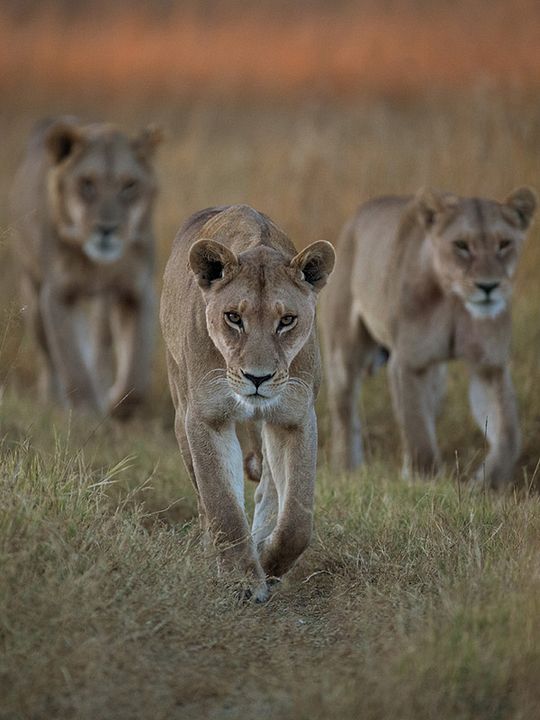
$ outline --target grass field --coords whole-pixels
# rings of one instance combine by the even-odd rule
[[[27,133],[37,117],[63,111],[113,120],[134,131],[149,120],[162,123],[167,137],[157,161],[161,187],[156,219],[159,254],[157,285],[176,229],[189,213],[212,204],[247,202],[271,215],[300,247],[319,238],[335,241],[340,226],[360,201],[378,193],[411,192],[425,185],[501,198],[520,183],[539,187],[540,99],[536,90],[503,90],[484,84],[470,89],[419,93],[405,97],[373,95],[295,101],[292,96],[218,99],[212,94],[172,101],[143,94],[111,99],[111,93],[20,92],[0,108],[3,165],[0,169],[0,712],[2,720],[101,719],[291,718],[528,720],[540,716],[540,481],[540,222],[532,232],[518,275],[514,308],[514,372],[523,430],[523,448],[514,491],[501,496],[471,492],[464,481],[484,453],[484,440],[467,415],[465,372],[452,366],[449,398],[439,431],[448,472],[438,482],[406,484],[399,478],[399,450],[383,371],[368,383],[361,401],[369,465],[352,476],[335,476],[325,464],[327,425],[324,392],[318,408],[321,434],[315,532],[312,545],[267,605],[237,607],[226,578],[216,578],[213,558],[203,554],[198,541],[195,500],[176,447],[161,343],[157,349],[151,398],[145,415],[127,425],[64,414],[55,408],[36,405],[34,348],[23,332],[15,266],[8,251],[10,228],[6,197]]]

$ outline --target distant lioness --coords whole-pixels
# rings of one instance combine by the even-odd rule
[[[382,347],[390,352],[389,371],[394,409],[401,433],[405,454],[405,469],[433,473],[440,463],[435,430],[436,414],[444,392],[445,362],[461,357],[471,369],[470,399],[473,415],[491,445],[484,466],[479,470],[478,479],[495,488],[510,482],[519,451],[520,439],[515,398],[509,369],[510,323],[510,301],[513,277],[527,229],[536,209],[536,197],[528,187],[514,191],[504,202],[419,191],[416,197],[382,197],[363,204],[341,234],[337,267],[330,284],[324,315],[324,332],[332,434],[331,455],[336,466],[352,469],[363,460],[357,402],[362,371],[377,363]]]
[[[317,446],[317,427],[314,406],[320,383],[320,359],[314,324],[316,299],[334,265],[334,250],[328,242],[318,241],[297,254],[292,242],[267,217],[244,205],[206,209],[192,216],[179,231],[165,272],[161,306],[161,323],[167,350],[170,387],[176,411],[175,431],[186,467],[197,491],[201,523],[222,546],[221,563],[250,578],[249,591],[258,602],[268,598],[267,578],[281,577],[305,549],[311,537]],[[243,462],[235,425],[247,421],[260,421],[262,428],[263,465],[261,481],[255,494],[256,506],[251,535],[244,510]]]
[[[125,417],[142,400],[148,384],[153,336],[154,295],[152,285],[154,242],[152,230],[152,211],[156,189],[152,158],[161,133],[149,127],[133,139],[108,124],[85,125],[73,118],[58,118],[41,124],[30,139],[26,156],[16,176],[12,194],[12,209],[16,233],[14,251],[23,269],[22,287],[28,322],[37,340],[43,365],[41,383],[44,394],[70,406],[81,405]],[[115,352],[115,380],[108,364],[111,333]]]

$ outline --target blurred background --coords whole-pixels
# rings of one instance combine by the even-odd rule
[[[334,242],[343,223],[361,201],[380,193],[412,193],[425,183],[453,191],[503,198],[517,184],[539,186],[540,124],[540,4],[531,0],[303,0],[231,0],[65,1],[3,0],[0,9],[0,322],[0,384],[31,396],[36,369],[29,339],[23,336],[15,266],[12,259],[7,195],[30,129],[40,117],[68,113],[92,120],[112,120],[131,133],[152,121],[162,125],[166,139],[156,161],[161,190],[156,215],[159,255],[157,287],[176,229],[191,212],[213,204],[246,202],[269,214],[300,247],[322,237]],[[532,473],[540,453],[539,377],[540,311],[538,231],[534,231],[518,276],[515,311],[515,375],[521,401],[525,432],[524,467]],[[384,379],[375,379],[364,397],[369,452],[396,453]],[[472,431],[464,401],[464,378],[457,369],[453,383],[461,388],[447,422],[454,443],[467,445]],[[168,391],[161,347],[157,351],[152,407],[156,417],[168,414]]]
[[[458,89],[481,82],[509,88],[534,88],[540,81],[540,6],[533,0],[474,0],[453,2],[449,0],[274,0],[183,0],[117,1],[113,3],[103,0],[50,2],[6,0],[2,3],[1,36],[2,88],[17,95],[19,99],[68,92],[79,93],[85,84],[85,96],[99,98],[127,92],[150,98],[166,97],[168,101],[197,97],[211,93],[221,97],[331,97],[347,98],[365,92],[403,97],[429,88]]]

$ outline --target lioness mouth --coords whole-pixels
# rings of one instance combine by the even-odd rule
[[[87,256],[92,260],[99,263],[108,264],[117,261],[123,254],[123,245],[118,239],[112,238],[97,238],[93,237],[84,244],[84,250]]]
[[[255,400],[257,404],[260,404],[260,402],[271,402],[276,398],[272,397],[268,397],[257,392],[244,396],[246,399],[252,402]]]
[[[489,308],[505,304],[501,300],[497,299],[486,299],[479,301],[470,301],[474,306],[482,308]]]

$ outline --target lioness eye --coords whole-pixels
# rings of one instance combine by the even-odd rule
[[[468,242],[464,240],[457,240],[453,242],[454,246],[454,247],[458,253],[464,256],[469,255],[470,251]]]
[[[240,315],[238,313],[234,312],[226,312],[225,315],[226,318],[229,323],[240,328],[244,327],[243,326],[242,320]]]
[[[291,327],[295,322],[297,318],[293,315],[289,314],[282,317],[278,325],[278,331],[284,328]]]
[[[137,193],[138,189],[138,183],[136,179],[131,179],[125,181],[122,186],[121,191],[121,195],[126,199],[133,199]]]
[[[508,239],[504,239],[499,242],[499,246],[498,248],[499,252],[503,252],[512,246],[512,241]]]
[[[90,178],[81,178],[79,182],[79,190],[81,197],[85,200],[90,201],[94,199],[97,193],[96,183]]]

